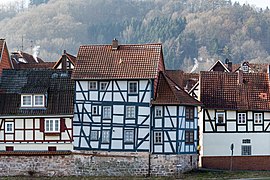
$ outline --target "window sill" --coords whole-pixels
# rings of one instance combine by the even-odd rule
[[[62,133],[58,132],[45,132],[45,134],[44,132],[45,136],[58,136]]]

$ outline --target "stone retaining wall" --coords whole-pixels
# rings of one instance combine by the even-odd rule
[[[29,155],[11,156],[0,156],[0,176],[150,176],[177,176],[184,172],[197,168],[197,155],[149,155],[149,153],[138,152],[134,153],[121,152],[81,151],[75,151],[69,155],[51,155],[33,156]]]

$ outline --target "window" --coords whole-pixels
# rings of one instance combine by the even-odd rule
[[[133,106],[127,106],[126,109],[126,117],[129,118],[135,118],[135,107]]]
[[[110,141],[110,130],[103,130],[102,133],[102,143],[109,143]]]
[[[46,119],[45,122],[45,132],[60,132],[60,120],[58,119]]]
[[[89,90],[97,90],[97,82],[95,81],[89,81]]]
[[[194,107],[186,107],[186,114],[185,112],[186,116],[186,120],[194,120]]]
[[[133,143],[134,141],[134,131],[132,130],[125,130],[124,133],[124,142],[127,143]]]
[[[100,82],[100,89],[101,91],[105,91],[107,87],[107,84],[109,83],[105,82]]]
[[[162,132],[155,132],[154,135],[154,142],[157,144],[162,144]]]
[[[193,144],[194,142],[194,131],[187,130],[186,132],[185,130],[185,143],[188,144]]]
[[[92,115],[98,115],[98,106],[92,106]]]
[[[242,142],[244,144],[250,144],[251,143],[251,139],[243,139]]]
[[[155,109],[155,116],[158,117],[162,117],[162,107],[160,106],[156,106]]]
[[[92,130],[90,136],[90,140],[98,140],[98,131],[96,130]]]
[[[241,147],[241,151],[243,156],[250,155],[251,155],[251,146],[249,145],[242,145]]]
[[[5,132],[8,133],[13,133],[14,131],[14,123],[12,122],[5,122]]]
[[[262,113],[254,113],[254,123],[257,124],[261,124],[262,122]]]
[[[103,118],[106,119],[110,119],[111,117],[111,107],[109,106],[104,106],[103,109]]]
[[[128,93],[134,94],[138,93],[138,86],[137,88],[138,84],[137,82],[129,82],[128,85]]]
[[[22,95],[21,98],[21,106],[24,107],[31,107],[32,105],[32,95]]]
[[[44,95],[34,95],[34,106],[37,106],[44,107]]]
[[[225,112],[217,112],[216,115],[216,123],[220,124],[224,124],[225,122]]]
[[[246,122],[246,113],[238,113],[238,124],[245,124]]]
[[[38,94],[40,95],[33,94],[35,95],[21,95],[21,107],[44,107],[45,105],[45,96],[41,94],[42,95]]]

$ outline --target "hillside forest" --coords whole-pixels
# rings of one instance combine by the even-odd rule
[[[60,56],[64,49],[75,56],[80,45],[87,44],[110,44],[113,38],[117,38],[120,44],[155,43],[162,43],[165,62],[167,69],[181,69],[189,73],[195,65],[197,67],[196,71],[201,70],[206,70],[214,61],[219,60],[223,61],[227,58],[234,63],[240,63],[245,61],[261,63],[269,62],[270,58],[270,12],[269,8],[261,9],[245,4],[233,3],[229,0],[115,0],[31,0],[28,5],[25,0],[21,0],[16,3],[0,6],[0,32],[1,38],[5,38],[10,52],[20,50],[31,53],[35,47],[39,47],[39,56],[46,61],[56,61]]]

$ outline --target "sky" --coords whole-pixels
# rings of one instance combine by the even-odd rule
[[[232,0],[232,2],[236,1],[240,3],[241,4],[248,3],[252,5],[256,5],[258,7],[262,8],[266,8],[267,5],[270,9],[270,0]],[[0,0],[0,4],[13,2],[16,1],[21,1],[19,0]],[[25,0],[23,1],[27,1],[29,0]]]

